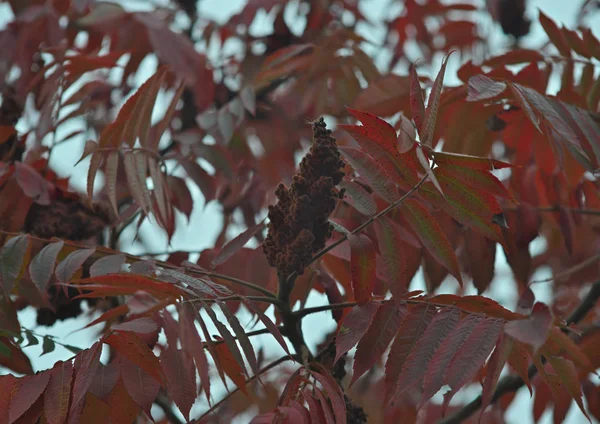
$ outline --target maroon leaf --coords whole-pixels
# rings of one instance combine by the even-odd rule
[[[238,251],[253,237],[265,228],[264,220],[258,224],[248,229],[240,234],[232,240],[226,244],[214,258],[211,263],[213,268],[217,267],[225,262]]]
[[[249,310],[257,315],[258,317],[265,326],[271,335],[273,335],[277,341],[283,349],[289,356],[290,353],[287,344],[283,338],[280,332],[278,327],[258,308],[250,301],[243,299],[244,303]]]
[[[13,389],[13,394],[10,400],[9,417],[8,424],[15,422],[20,417],[28,411],[44,391],[49,382],[51,373],[48,371],[34,375],[21,377]]]
[[[121,375],[123,383],[127,391],[136,404],[140,406],[147,415],[151,416],[150,410],[160,388],[160,383],[136,365],[125,358],[119,357]]]
[[[379,303],[371,301],[365,304],[355,306],[344,318],[340,325],[336,338],[336,355],[334,363],[338,361],[340,357],[346,353],[356,345],[364,335],[370,326],[379,307]]]
[[[112,325],[111,327],[113,330],[128,331],[145,334],[146,333],[152,333],[158,329],[156,322],[150,318],[146,317],[140,318],[118,324]]]
[[[349,235],[348,238],[351,249],[351,267],[352,285],[355,299],[358,305],[363,305],[370,301],[372,297],[372,293],[376,278],[376,253],[373,245],[369,238],[364,235],[360,234],[358,235]]]
[[[483,365],[494,346],[501,333],[502,327],[504,321],[499,319],[486,318],[475,327],[468,338],[462,345],[448,367],[446,374],[446,382],[452,390],[444,395],[444,407],[446,407],[456,392],[464,385],[472,380]]]
[[[186,419],[189,420],[189,412],[196,398],[195,369],[192,357],[182,350],[178,350],[173,346],[169,346],[161,352],[160,363],[166,377],[168,392]]]
[[[492,98],[502,93],[506,88],[506,84],[500,81],[496,81],[484,75],[475,75],[468,80],[468,92],[467,101],[478,101]]]
[[[64,244],[62,240],[46,246],[34,257],[29,266],[29,273],[32,280],[41,291],[45,291],[47,285],[54,271],[56,263],[57,257]]]
[[[29,237],[26,235],[19,235],[8,240],[5,244],[0,253],[0,277],[5,294],[9,295],[13,288],[15,282],[21,273],[24,259],[29,246]]]
[[[179,310],[179,336],[181,341],[182,349],[189,354],[193,356],[200,380],[200,383],[210,404],[210,383],[208,363],[204,349],[204,347],[194,323],[194,316],[191,307],[182,306]]]
[[[433,139],[440,99],[443,86],[443,81],[446,68],[447,62],[452,52],[448,53],[444,58],[440,69],[432,87],[425,112],[422,125],[420,128],[420,140],[423,145],[431,147]]]
[[[472,333],[473,329],[483,320],[483,315],[478,315],[472,314],[463,319],[459,324],[441,344],[430,361],[424,376],[423,385],[423,392],[421,400],[419,404],[419,408],[423,405],[444,385],[447,368],[457,352]]]
[[[71,253],[57,266],[55,274],[58,281],[62,283],[66,283],[69,282],[75,273],[83,264],[87,259],[90,256],[95,252],[96,248],[90,248],[88,249],[78,250]]]
[[[459,308],[449,307],[441,310],[435,315],[423,334],[411,350],[402,367],[402,370],[396,382],[396,396],[399,396],[421,382],[429,363],[438,347],[442,342],[458,324],[460,319],[460,312]],[[425,327],[422,323],[416,322],[415,324]]]
[[[310,371],[315,378],[323,387],[331,403],[333,412],[337,422],[345,422],[346,416],[346,405],[343,391],[338,383],[333,378],[329,372],[319,363],[314,362],[312,366],[320,370],[320,372]]]
[[[370,326],[365,335],[358,344],[354,364],[354,374],[350,384],[352,384],[374,364],[377,359],[381,356],[388,346],[397,332],[403,317],[406,314],[407,308],[405,303],[396,303],[392,301],[388,301],[379,308]]]
[[[114,254],[99,259],[91,265],[90,270],[90,276],[93,277],[117,273],[121,272],[122,266],[125,262],[126,258],[124,254]]]
[[[435,307],[425,304],[418,304],[411,308],[407,315],[403,319],[389,354],[385,368],[385,380],[387,392],[387,399],[389,399],[394,395],[397,384],[397,380],[405,364],[406,360],[430,324],[436,313]]]
[[[416,63],[411,64],[411,76],[410,99],[411,110],[416,127],[420,133],[423,129],[424,118],[425,112],[425,108],[422,90],[418,78],[418,74],[416,68]]]
[[[44,412],[48,424],[60,424],[64,423],[67,417],[71,392],[71,383],[73,375],[73,368],[71,362],[58,361],[54,366],[50,372],[50,380],[47,388],[44,393]]]
[[[548,307],[544,303],[537,302],[533,307],[531,314],[527,319],[511,321],[505,324],[505,332],[516,340],[531,345],[536,352],[545,342],[553,322],[553,318],[552,313]]]
[[[37,203],[41,205],[50,205],[50,199],[49,184],[39,173],[36,169],[22,162],[15,162],[15,176],[18,183],[25,195],[33,199]]]
[[[501,334],[496,344],[495,349],[488,362],[486,376],[483,384],[482,397],[482,404],[480,414],[480,422],[483,414],[488,405],[490,404],[501,372],[513,348],[513,339],[505,335]]]
[[[70,415],[79,408],[81,402],[83,402],[86,394],[96,374],[96,371],[100,365],[99,361],[102,348],[102,342],[96,342],[88,349],[80,353],[76,356],[75,367],[75,376],[73,385],[71,405],[69,411],[69,415]]]

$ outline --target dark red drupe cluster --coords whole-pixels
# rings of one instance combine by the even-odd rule
[[[301,275],[310,262],[314,254],[324,247],[327,239],[331,237],[333,227],[327,220],[335,208],[338,199],[343,198],[343,191],[336,188],[344,176],[342,170],[345,165],[341,158],[335,139],[327,128],[323,118],[313,123],[313,144],[310,150],[300,163],[299,171],[294,176],[290,188],[281,183],[276,190],[277,204],[269,206],[269,230],[263,248],[270,265],[277,268],[279,275],[287,276],[294,272]]]

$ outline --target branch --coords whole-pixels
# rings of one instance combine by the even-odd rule
[[[232,391],[225,396],[218,402],[216,403],[196,420],[190,421],[190,424],[198,423],[202,422],[203,418],[212,413],[231,397],[231,396],[239,391],[239,387],[237,387]],[[288,355],[286,355],[260,369],[258,373],[247,379],[246,378],[245,385],[251,382],[255,379],[260,375],[288,360],[292,358]]]
[[[591,287],[589,292],[577,308],[571,314],[566,321],[568,325],[581,321],[585,316],[594,306],[600,297],[600,281],[596,281]],[[478,410],[481,406],[482,399],[481,395],[463,407],[454,414],[441,421],[440,424],[457,424],[462,422],[468,418]],[[505,394],[516,391],[524,385],[524,381],[517,375],[512,375],[503,378],[497,386],[491,401],[493,403]],[[528,370],[529,379],[533,378],[537,372],[537,368],[533,363]],[[565,332],[564,328],[562,331]]]
[[[313,263],[322,257],[330,251],[347,240],[350,235],[354,235],[360,232],[375,221],[388,213],[403,203],[409,197],[427,180],[428,176],[426,174],[420,181],[401,197],[376,214],[372,216],[351,232],[342,236],[342,237],[320,251],[312,258],[311,263]],[[288,284],[297,277],[297,273],[292,273],[288,278]]]
[[[162,409],[163,412],[169,423],[174,424],[184,424],[173,410],[171,401],[163,394],[159,393],[154,402],[158,406]]]
[[[325,311],[335,310],[348,308],[356,306],[356,302],[346,302],[344,303],[337,303],[308,308],[302,309],[294,313],[297,317],[301,318],[306,316],[310,314],[317,313]]]

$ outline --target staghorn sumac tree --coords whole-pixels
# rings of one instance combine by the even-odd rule
[[[600,419],[600,388],[592,376],[600,366],[597,300],[600,296],[600,78],[600,41],[590,28],[594,2],[583,2],[575,29],[560,25],[541,11],[526,13],[525,0],[457,1],[428,0],[395,2],[384,20],[369,16],[370,2],[351,0],[319,1],[251,0],[224,22],[209,19],[202,2],[184,0],[155,2],[79,0],[12,0],[0,2],[7,23],[0,32],[0,366],[0,423],[185,422],[449,423],[468,422],[501,423],[518,390],[525,385],[534,396],[530,413],[536,421],[548,408],[559,423],[573,406],[583,419]],[[132,254],[131,234],[141,246],[153,245],[139,229],[150,222],[156,235],[206,230],[206,222],[187,223],[201,201],[218,204],[222,225],[212,247],[191,252],[174,245],[165,253]],[[76,316],[101,329],[91,346],[74,347],[57,334],[44,335],[21,324],[25,313],[35,313],[38,326],[51,326]],[[49,369],[35,370],[27,347],[41,343],[44,354],[62,348],[65,357]],[[66,149],[77,152],[86,169],[86,182],[71,176],[73,165],[59,156]],[[306,317],[324,311],[335,329],[305,327]],[[505,33],[505,47],[489,43],[492,22]],[[527,35],[532,25],[541,25],[546,38],[533,46]],[[273,30],[257,34],[251,24],[268,18]],[[495,258],[505,257],[512,273],[503,276]],[[274,350],[253,342],[259,334],[273,341]],[[542,302],[533,294],[542,285],[551,295]],[[458,393],[466,386],[476,390],[473,399]],[[321,339],[317,347],[307,343],[306,332]],[[368,29],[384,30],[379,42]],[[495,296],[500,285],[508,296]]]

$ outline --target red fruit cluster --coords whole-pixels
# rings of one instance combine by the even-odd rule
[[[276,190],[277,204],[269,206],[269,228],[268,235],[263,244],[263,249],[270,265],[276,268],[279,275],[288,276],[295,271],[300,276],[310,263],[314,254],[325,247],[326,240],[330,238],[333,228],[328,219],[335,208],[338,200],[343,197],[343,191],[336,188],[345,174],[341,171],[345,164],[341,159],[335,139],[327,128],[323,118],[313,124],[313,144],[310,150],[300,163],[299,171],[294,176],[290,188],[281,183]]]

